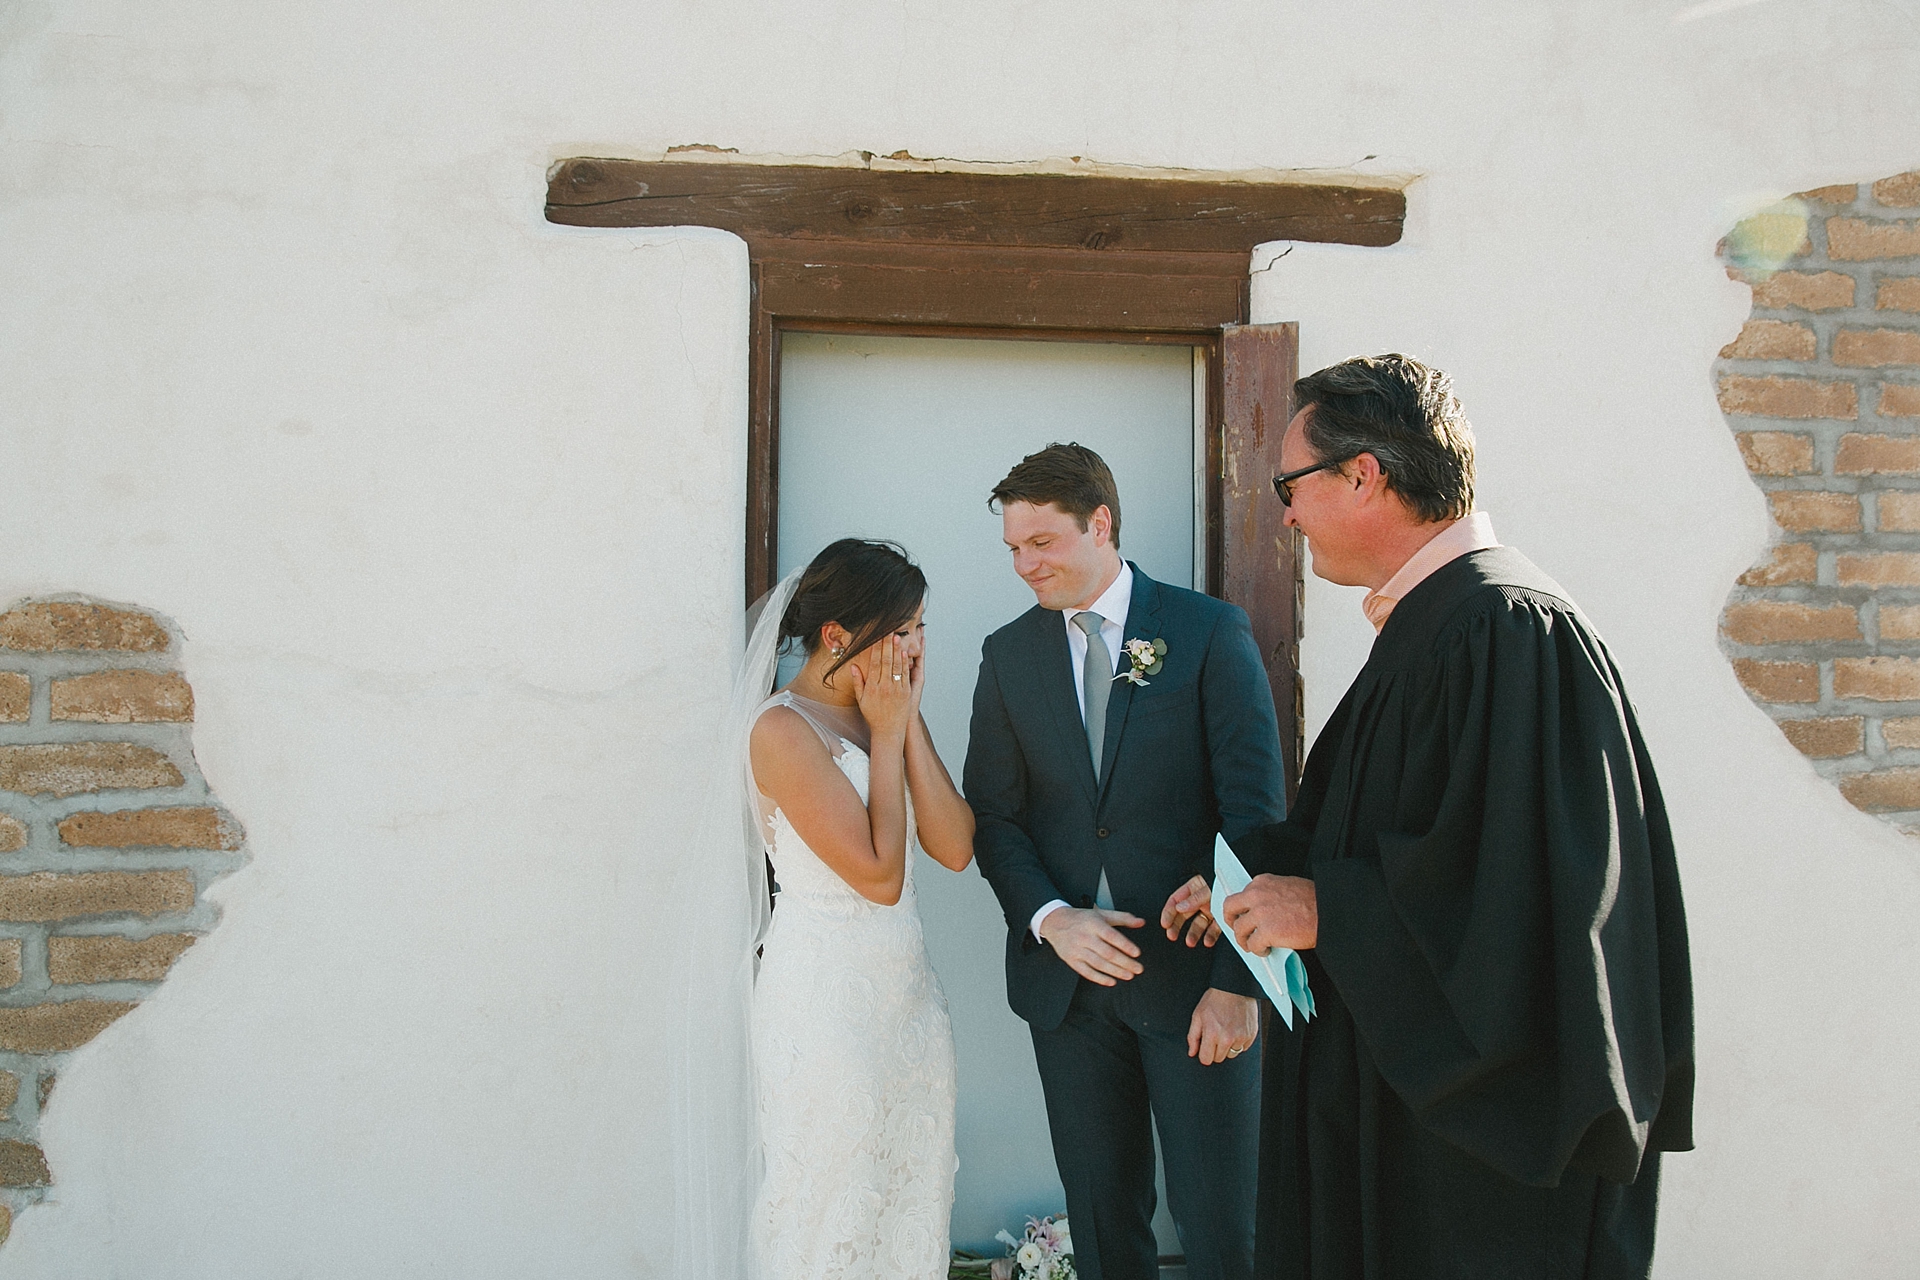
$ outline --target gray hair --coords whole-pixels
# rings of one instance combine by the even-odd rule
[[[1348,459],[1367,452],[1377,458],[1389,486],[1424,523],[1462,518],[1473,510],[1475,479],[1473,432],[1447,374],[1404,355],[1392,353],[1346,360],[1299,379],[1294,388],[1296,408],[1311,410],[1303,424],[1306,441],[1320,459]]]

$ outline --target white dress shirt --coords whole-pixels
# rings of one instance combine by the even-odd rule
[[[1086,704],[1084,668],[1089,638],[1072,620],[1078,613],[1089,611],[1097,613],[1104,619],[1099,632],[1109,651],[1111,669],[1119,672],[1120,654],[1132,595],[1133,572],[1123,559],[1119,574],[1106,590],[1086,609],[1062,610],[1063,625],[1066,629],[1077,700],[1084,724]],[[1052,912],[1069,904],[1060,898],[1047,903],[1037,910],[1030,923],[1033,936],[1039,941],[1041,922]]]

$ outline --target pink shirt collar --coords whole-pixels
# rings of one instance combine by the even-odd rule
[[[1482,512],[1474,512],[1466,517],[1455,521],[1428,541],[1379,589],[1367,595],[1362,603],[1363,611],[1378,633],[1398,602],[1434,572],[1463,555],[1499,546],[1489,516]]]

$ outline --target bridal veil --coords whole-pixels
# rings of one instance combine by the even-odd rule
[[[748,612],[746,647],[733,684],[692,856],[686,859],[680,913],[703,922],[678,952],[673,984],[678,1013],[671,1077],[675,1240],[674,1280],[755,1280],[748,1222],[762,1169],[758,1132],[749,1021],[757,949],[770,915],[766,857],[747,744],[755,716],[771,692],[779,657],[781,621],[805,571],[796,568]]]

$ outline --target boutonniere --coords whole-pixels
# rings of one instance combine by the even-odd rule
[[[1157,638],[1150,641],[1142,638],[1127,640],[1123,646],[1123,651],[1129,662],[1129,670],[1119,673],[1114,679],[1124,679],[1135,685],[1145,686],[1149,682],[1143,677],[1159,674],[1163,667],[1163,660],[1169,649],[1165,641]]]

